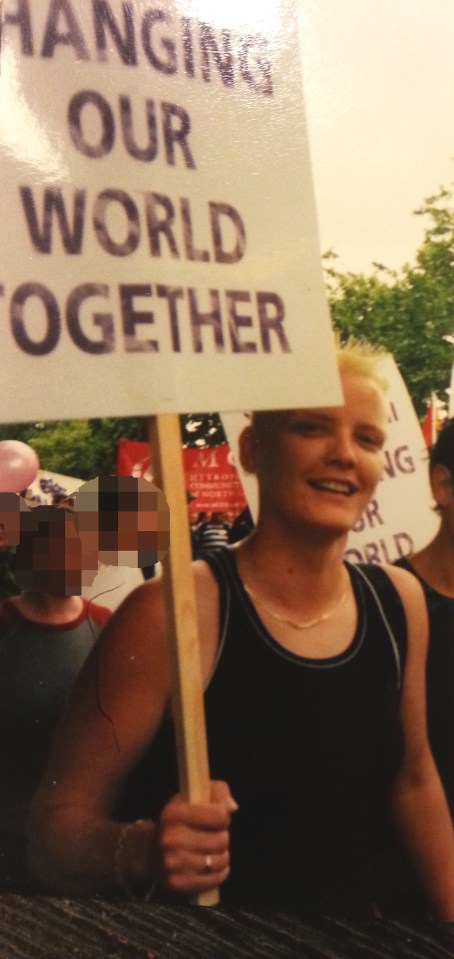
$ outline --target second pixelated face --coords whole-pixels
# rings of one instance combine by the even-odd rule
[[[130,477],[107,476],[85,483],[76,493],[76,520],[83,547],[85,564],[91,563],[94,556],[107,565],[123,565],[142,568],[156,564],[167,552],[169,545],[169,510],[163,493],[147,480]]]

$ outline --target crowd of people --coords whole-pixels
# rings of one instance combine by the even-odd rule
[[[454,601],[454,423],[448,423],[431,453],[430,476],[441,529],[425,549],[394,566],[353,565],[343,560],[348,534],[372,497],[383,470],[387,420],[386,386],[377,371],[378,354],[365,344],[349,343],[337,353],[345,406],[255,413],[240,438],[241,465],[258,479],[259,509],[256,525],[243,516],[247,534],[232,545],[225,516],[204,517],[194,528],[194,573],[211,779],[207,801],[190,804],[179,792],[166,643],[166,621],[161,577],[156,577],[131,593],[95,637],[47,748],[46,771],[22,821],[16,877],[39,891],[61,894],[141,897],[176,902],[218,886],[223,906],[287,910],[305,916],[454,918],[454,727],[453,605]],[[29,628],[21,627],[23,615],[38,627],[41,613],[51,607],[45,579],[24,582],[22,592],[1,606],[0,648],[11,678],[21,673]],[[84,548],[84,529],[93,555],[102,548],[92,519],[101,501],[88,500],[83,521],[76,522],[77,542],[57,561],[49,549],[43,562],[55,569]],[[26,669],[23,698],[15,704],[16,716],[32,694]],[[6,710],[3,733],[15,736],[12,716]],[[72,578],[70,601],[82,601]],[[110,532],[103,547],[119,549]],[[45,657],[36,679],[41,690]],[[73,533],[71,516],[60,523]],[[67,620],[72,623],[79,613],[74,606]],[[131,529],[131,517],[116,528]]]
[[[225,546],[232,545],[245,537],[252,531],[253,525],[252,516],[247,505],[240,513],[236,514],[232,512],[207,512],[197,513],[191,512],[189,517],[192,552],[194,559],[198,559],[208,552]]]

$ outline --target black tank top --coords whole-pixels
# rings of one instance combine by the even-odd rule
[[[348,567],[358,608],[357,629],[349,647],[340,655],[324,660],[304,659],[283,649],[264,628],[238,577],[233,551],[223,549],[204,557],[219,584],[221,612],[220,641],[216,663],[205,696],[211,778],[226,780],[239,807],[231,823],[231,873],[221,892],[224,904],[298,911],[302,915],[369,916],[373,893],[371,866],[385,823],[389,788],[401,760],[402,746],[398,712],[399,693],[405,652],[405,618],[399,598],[387,575],[378,567]],[[170,764],[171,724],[167,719],[135,779],[143,802],[132,810],[134,815],[156,813],[177,789],[174,762]]]
[[[429,618],[429,642],[426,667],[427,717],[427,726],[430,745],[443,785],[450,808],[452,818],[454,819],[454,599],[438,592],[427,584],[419,575],[406,557],[402,557],[394,564],[411,572],[420,582],[424,591]]]

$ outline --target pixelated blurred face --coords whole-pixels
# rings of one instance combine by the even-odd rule
[[[130,477],[107,476],[88,481],[76,493],[76,521],[82,543],[84,568],[93,568],[95,559],[107,565],[125,565],[133,567],[154,565],[167,551],[169,544],[169,512],[163,493],[147,480]]]
[[[118,500],[119,512],[105,512],[100,514],[99,543],[99,558],[106,563],[141,567],[155,564],[168,547],[168,520],[166,526],[166,511],[162,507],[163,497],[159,490],[152,489],[120,493]]]
[[[92,573],[97,573],[99,564],[98,561],[99,537],[98,524],[98,514],[90,511],[85,512],[80,512],[75,519],[77,526],[81,543],[82,553],[83,581],[83,585],[89,585],[92,581],[93,577]]]
[[[57,511],[60,516],[38,522],[37,529],[23,535],[16,553],[16,578],[19,585],[26,590],[60,596],[80,595],[82,586],[82,553],[81,542],[72,515],[62,511]]]

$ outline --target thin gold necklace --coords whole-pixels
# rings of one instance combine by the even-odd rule
[[[304,630],[312,627],[331,618],[344,603],[348,594],[349,584],[348,580],[346,586],[338,602],[329,610],[317,618],[306,622],[296,622],[280,616],[270,610],[266,604],[257,596],[247,584],[243,583],[243,587],[250,597],[256,601],[274,620],[298,630]]]

